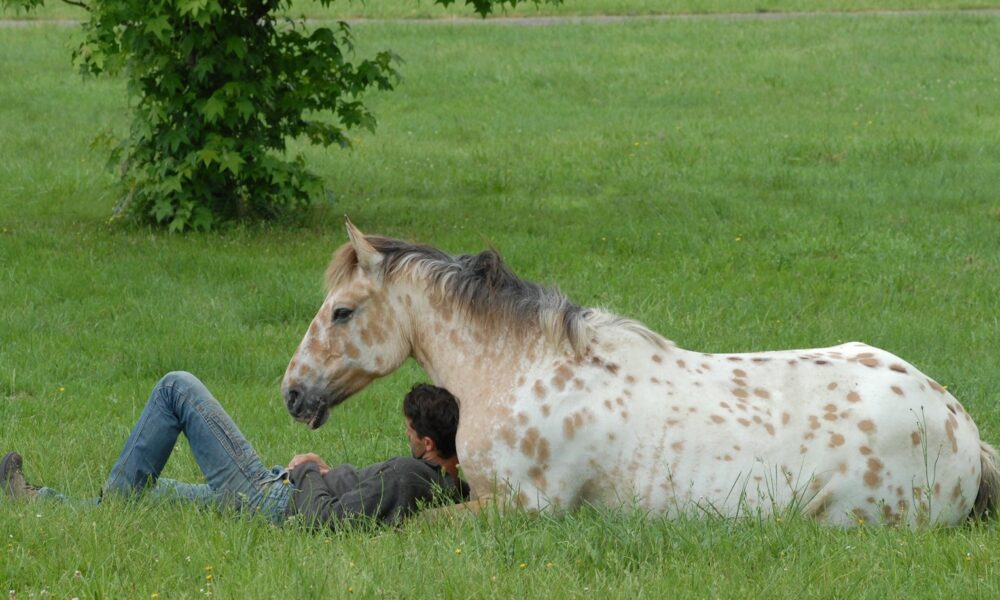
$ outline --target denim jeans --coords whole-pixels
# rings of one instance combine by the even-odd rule
[[[144,493],[154,498],[184,501],[221,509],[259,513],[275,523],[283,523],[291,492],[286,469],[282,467],[265,468],[255,451],[232,420],[202,382],[188,372],[172,372],[163,377],[154,389],[138,421],[135,425],[103,488],[104,497],[114,494],[129,497]],[[185,435],[207,483],[194,484],[159,478],[181,432]],[[58,499],[66,499],[54,490],[43,488],[41,496]]]

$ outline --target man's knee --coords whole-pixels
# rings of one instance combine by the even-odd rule
[[[203,386],[202,382],[195,376],[189,372],[183,371],[173,371],[164,375],[158,383],[158,387],[180,387]]]

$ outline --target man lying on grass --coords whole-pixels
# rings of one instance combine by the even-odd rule
[[[154,389],[103,488],[102,495],[118,494],[129,498],[144,493],[151,497],[181,500],[214,507],[259,513],[277,524],[298,514],[308,525],[335,525],[342,520],[365,517],[393,525],[434,500],[461,501],[469,497],[469,487],[458,478],[455,439],[458,422],[458,401],[445,389],[423,384],[415,385],[404,399],[403,408],[412,457],[399,457],[361,469],[348,465],[330,467],[314,453],[296,455],[286,467],[265,468],[253,448],[202,382],[189,373],[176,372],[166,375]],[[0,486],[8,498],[30,502],[44,497],[67,502],[68,498],[51,488],[32,485],[25,480],[21,455],[10,451],[0,463]],[[180,433],[184,433],[207,483],[194,484],[159,478]]]

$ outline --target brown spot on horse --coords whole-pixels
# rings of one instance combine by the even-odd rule
[[[511,448],[515,447],[517,438],[513,428],[507,425],[502,427],[499,433],[501,439]]]
[[[954,453],[958,453],[958,448],[957,439],[955,435],[955,431],[958,425],[958,421],[953,415],[949,415],[945,423],[945,428],[947,436],[951,444]]]
[[[537,455],[538,461],[544,464],[547,463],[550,456],[550,448],[548,440],[544,438],[540,438],[538,441],[538,450]]]
[[[563,424],[563,428],[564,434],[566,438],[571,439],[575,436],[575,426],[572,417],[568,416],[564,418]]]
[[[873,421],[869,420],[863,420],[858,423],[858,427],[861,431],[866,433],[870,433],[875,431],[876,427]]]
[[[530,458],[535,457],[537,445],[540,437],[539,432],[537,428],[531,427],[526,432],[521,441],[521,452],[526,456]]]
[[[534,466],[529,469],[528,473],[536,487],[543,492],[546,491],[547,483],[543,470],[539,466]]]
[[[864,475],[865,484],[869,487],[876,488],[881,484],[882,480],[880,473],[884,465],[876,458],[872,457],[867,460],[868,469]]]
[[[565,387],[566,383],[573,377],[573,371],[565,364],[561,364],[556,370],[552,378],[552,385],[557,388],[558,391],[562,391]]]

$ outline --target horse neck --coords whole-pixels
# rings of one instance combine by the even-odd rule
[[[465,404],[484,398],[495,399],[505,394],[513,394],[516,380],[527,367],[542,360],[551,352],[541,334],[517,334],[497,328],[491,328],[466,314],[446,299],[436,298],[434,294],[422,293],[418,298],[411,290],[409,308],[412,324],[411,355],[429,375],[435,384],[448,389]]]

